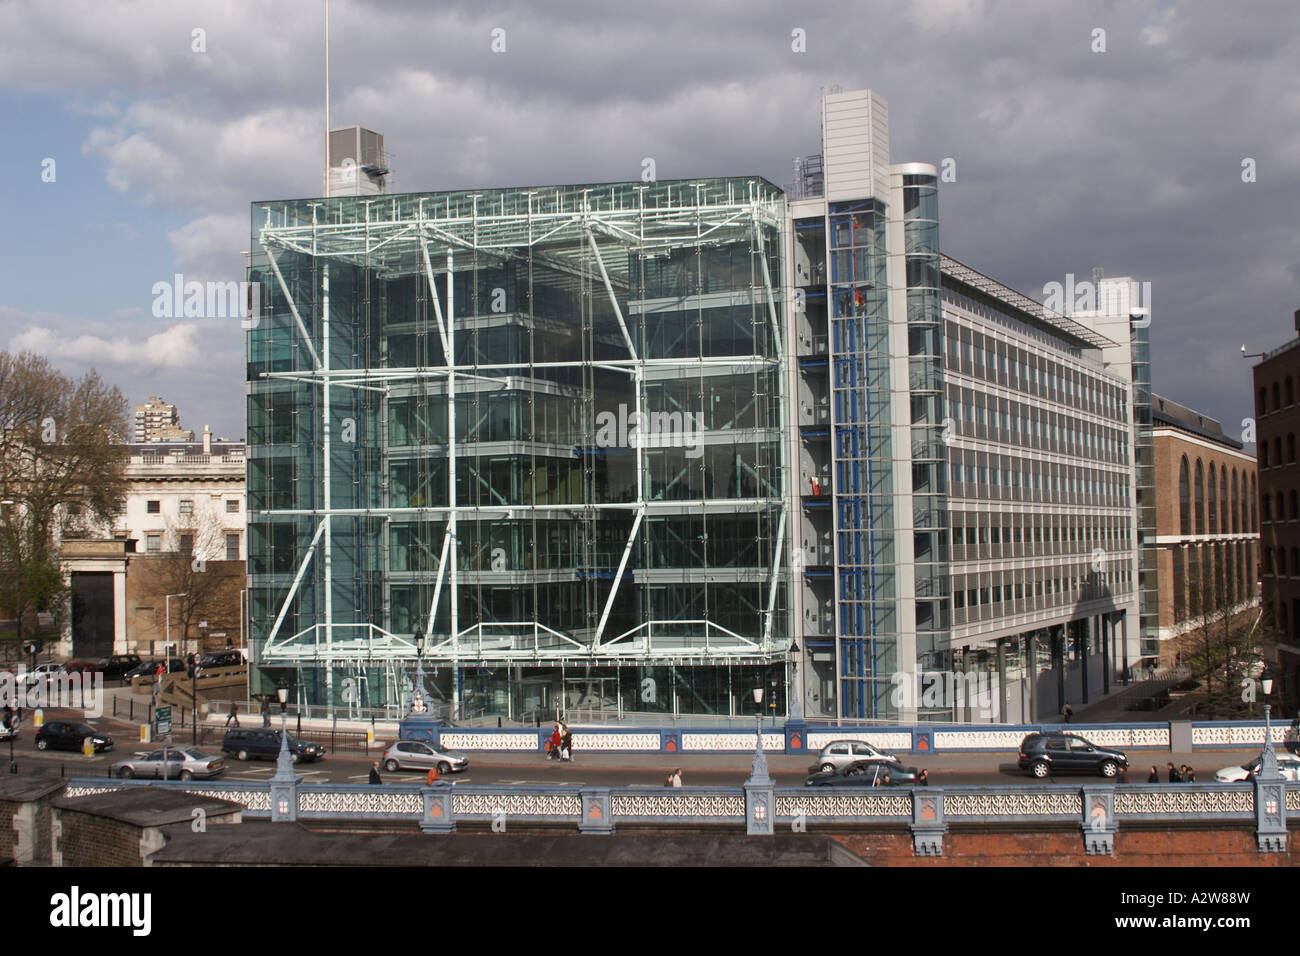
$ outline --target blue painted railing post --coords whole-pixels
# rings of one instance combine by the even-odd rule
[[[1103,787],[1084,786],[1083,791],[1083,819],[1080,826],[1084,836],[1085,852],[1090,855],[1114,855],[1114,836],[1118,828],[1114,810],[1115,786]]]
[[[612,834],[614,829],[611,801],[611,788],[585,788],[581,790],[581,808],[582,816],[578,826],[581,833]]]
[[[441,781],[432,785],[421,788],[423,807],[420,825],[422,831],[428,833],[449,833],[457,830],[452,798],[453,788],[451,784]]]

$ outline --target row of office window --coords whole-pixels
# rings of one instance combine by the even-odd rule
[[[1130,503],[1130,481],[1127,473],[1107,471],[1078,464],[1067,464],[1022,457],[953,449],[950,453],[950,495],[955,497],[1116,507],[1124,507]]]
[[[240,535],[236,533],[229,533],[224,535],[224,543],[225,551],[224,560],[231,561],[240,561]],[[194,548],[194,534],[187,532],[176,533],[177,552],[185,554],[191,553]],[[163,533],[148,533],[146,537],[146,553],[155,554],[163,552]]]
[[[1282,383],[1276,382],[1272,383],[1271,387],[1260,387],[1257,392],[1256,414],[1261,417],[1271,412],[1275,412],[1295,404],[1295,391],[1292,377],[1287,375]],[[1270,391],[1272,400],[1270,409],[1268,400]]]
[[[1128,420],[1127,394],[1120,385],[999,338],[950,321],[947,325],[947,369],[1033,396],[1073,407],[1081,411],[1121,421]]]
[[[1180,461],[1179,488],[1180,534],[1258,533],[1258,519],[1255,502],[1257,493],[1256,476],[1251,472],[1247,489],[1247,473],[1233,468],[1230,475],[1226,465],[1205,464],[1200,457],[1196,459],[1194,470],[1185,454]],[[1277,502],[1279,520],[1282,514],[1282,498],[1279,492]],[[1265,521],[1270,519],[1265,495]],[[1291,517],[1295,517],[1295,503],[1293,499]]]
[[[183,515],[193,515],[194,505],[193,499],[180,499],[178,503],[178,514]],[[161,500],[155,499],[146,499],[146,514],[161,514]],[[240,509],[239,498],[225,499],[225,513],[238,513]]]
[[[1109,427],[1037,406],[950,384],[948,388],[949,416],[953,424],[952,435],[993,440],[1042,451],[1084,457],[1097,461],[1120,464],[1129,461],[1128,431],[1123,427]]]
[[[1127,515],[1110,515],[1084,514],[1078,515],[983,512],[953,510],[950,514],[953,561],[975,561],[1012,557],[1054,555],[1090,555],[1097,549],[1107,552],[1129,552],[1132,544],[1132,529]]]
[[[1274,437],[1272,444],[1272,451],[1270,455],[1270,444],[1267,439],[1262,439],[1259,443],[1259,468],[1279,467],[1285,464],[1293,464],[1297,462],[1296,451],[1296,438],[1294,433],[1287,433],[1285,447],[1285,459],[1283,455],[1283,440],[1281,436]]]

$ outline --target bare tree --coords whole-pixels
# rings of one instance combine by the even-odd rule
[[[243,586],[243,562],[223,561],[225,527],[217,511],[199,499],[189,521],[168,518],[164,538],[165,553],[148,557],[145,567],[148,577],[146,589],[154,593],[160,610],[166,607],[165,594],[183,595],[172,602],[173,625],[181,640],[188,639],[198,622],[208,621],[208,633],[225,631],[228,635],[239,629],[239,592]],[[210,649],[200,645],[200,651]]]
[[[106,385],[93,369],[75,381],[60,373],[41,355],[0,352],[0,503],[0,599],[17,618],[20,640],[24,615],[37,611],[61,611],[66,590],[58,562],[57,548],[60,537],[97,521],[110,521],[119,510],[125,494],[124,461],[119,445],[128,431],[128,405],[119,389]]]

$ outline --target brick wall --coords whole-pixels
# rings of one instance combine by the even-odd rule
[[[61,866],[102,866],[141,867],[141,827],[115,821],[102,816],[76,812],[65,808],[54,811],[58,830],[57,846],[62,858],[54,861]]]
[[[1122,830],[1116,834],[1114,856],[1086,855],[1081,831],[981,830],[954,830],[944,836],[942,858],[914,856],[911,833],[862,833],[833,835],[835,840],[874,866],[1208,866],[1294,866],[1300,863],[1300,834],[1290,834],[1287,853],[1258,853],[1253,828],[1214,829],[1202,828],[1181,828],[1177,830]]]

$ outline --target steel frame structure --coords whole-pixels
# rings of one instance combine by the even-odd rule
[[[256,238],[290,315],[308,370],[262,372],[262,378],[304,383],[319,391],[321,445],[310,452],[319,462],[320,508],[261,508],[259,516],[309,516],[314,524],[311,540],[275,616],[259,657],[263,663],[325,667],[328,698],[333,701],[333,666],[415,660],[414,639],[367,621],[338,621],[333,603],[331,526],[337,517],[379,517],[387,528],[394,517],[438,518],[446,523],[427,620],[431,627],[444,585],[449,588],[450,629],[432,636],[424,658],[453,664],[493,661],[532,665],[566,662],[769,663],[785,657],[772,638],[779,584],[788,578],[786,444],[778,440],[777,490],[753,498],[656,501],[646,498],[644,442],[637,442],[635,501],[482,506],[457,501],[456,459],[470,442],[456,439],[455,396],[482,386],[509,384],[509,377],[476,374],[456,363],[457,312],[452,279],[459,257],[482,254],[503,261],[529,254],[550,268],[603,288],[617,321],[626,358],[528,363],[490,363],[495,372],[595,367],[628,376],[634,384],[637,414],[643,414],[647,376],[761,369],[776,372],[779,435],[787,428],[785,389],[788,365],[781,306],[767,265],[765,229],[779,238],[784,228],[784,202],[772,184],[753,179],[694,183],[667,184],[666,202],[646,204],[646,184],[525,191],[527,210],[507,211],[504,191],[497,211],[475,193],[394,196],[346,204],[338,199],[296,204],[269,204]],[[575,517],[592,510],[632,512],[633,523],[591,639],[564,634],[537,621],[461,625],[458,597],[458,521],[539,513]],[[707,514],[779,510],[778,531],[767,565],[768,593],[761,634],[741,635],[708,620],[651,621],[612,637],[606,627],[639,533],[648,515],[681,513],[686,505]],[[658,359],[639,354],[617,293],[629,289],[628,250],[648,256],[659,250],[735,242],[738,229],[750,234],[760,254],[762,283],[749,289],[749,305],[763,309],[770,323],[769,353],[712,358]],[[438,507],[334,508],[331,496],[331,389],[351,389],[380,393],[384,409],[395,385],[437,383],[448,409],[447,506]],[[288,252],[363,267],[381,277],[422,275],[432,304],[444,364],[424,367],[334,368],[331,359],[329,268],[320,270],[319,350],[277,259]],[[282,633],[285,619],[314,560],[323,575],[324,619],[292,634]],[[347,216],[363,204],[364,218]]]

